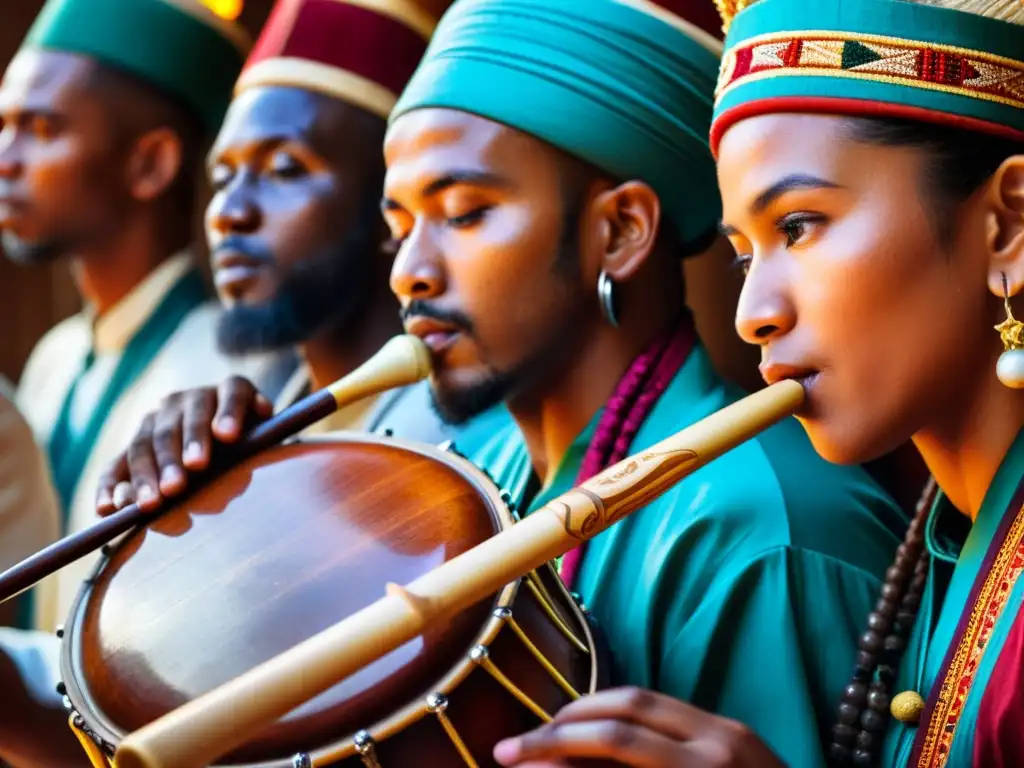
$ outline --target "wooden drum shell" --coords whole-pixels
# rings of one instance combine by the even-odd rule
[[[311,636],[383,595],[386,582],[405,583],[514,523],[501,494],[488,477],[458,455],[425,445],[360,434],[345,434],[280,446],[250,459],[107,551],[93,578],[83,586],[65,627],[61,663],[68,703],[87,734],[109,755],[127,733]],[[451,738],[456,732],[478,765],[494,765],[489,752],[497,741],[535,726],[541,719],[508,688],[508,681],[548,714],[572,700],[562,684],[528,648],[531,642],[577,693],[596,691],[603,670],[587,620],[549,566],[393,653],[295,711],[218,764],[252,768],[297,766],[467,766]],[[373,739],[373,748],[363,756],[356,752],[356,737]],[[430,694],[442,694],[441,712],[427,706]]]

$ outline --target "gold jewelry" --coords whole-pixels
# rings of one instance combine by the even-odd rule
[[[723,21],[722,31],[726,33],[734,17],[748,6],[752,4],[753,0],[715,0],[715,4]]]
[[[998,359],[996,372],[999,379],[1006,386],[1015,389],[1024,389],[1024,324],[1013,316],[1009,301],[1009,295],[1007,279],[1004,272],[1002,277],[1004,296],[1004,303],[1007,319],[995,327],[999,334],[1004,346],[1004,351]]]

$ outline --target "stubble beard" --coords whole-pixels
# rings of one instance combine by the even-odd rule
[[[295,266],[282,281],[276,295],[268,301],[258,305],[237,305],[223,310],[217,325],[217,346],[223,354],[237,356],[285,350],[306,342],[324,329],[356,322],[371,293],[365,289],[373,273],[374,245],[374,228],[369,221],[363,221],[340,246],[330,249]]]
[[[68,253],[68,249],[57,240],[34,242],[28,241],[5,229],[0,237],[4,252],[9,260],[13,263],[20,266],[32,266],[52,263]]]

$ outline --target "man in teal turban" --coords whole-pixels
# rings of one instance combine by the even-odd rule
[[[708,136],[718,61],[719,42],[695,23],[642,0],[459,0],[442,21],[423,61],[392,114],[384,151],[387,164],[383,210],[399,248],[391,277],[408,331],[422,337],[433,353],[432,391],[439,411],[457,422],[503,400],[516,420],[471,458],[490,472],[523,516],[628,454],[642,450],[738,399],[742,394],[719,377],[695,332],[679,280],[679,257],[697,256],[715,240],[719,206]],[[858,647],[855,628],[868,613],[907,519],[862,469],[830,465],[817,456],[796,421],[790,418],[690,476],[659,499],[564,558],[560,573],[595,616],[613,655],[612,682],[625,687],[587,697],[554,714],[555,723],[495,748],[503,765],[564,766],[574,759],[600,758],[634,766],[823,766],[824,728],[839,701]],[[771,378],[800,378],[804,372],[765,363]]]

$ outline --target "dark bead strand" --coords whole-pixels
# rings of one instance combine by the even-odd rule
[[[838,768],[875,765],[885,728],[888,722],[891,687],[895,681],[898,664],[915,619],[928,570],[928,553],[925,544],[924,529],[936,490],[934,481],[930,480],[922,495],[904,540],[898,547],[894,563],[887,571],[878,602],[867,620],[867,627],[858,644],[859,649],[851,681],[844,691],[828,751],[829,765]]]
[[[917,595],[915,606],[919,605],[929,563],[927,550],[922,548],[914,574],[914,578],[900,604],[898,616],[903,615],[905,619],[894,624],[892,633],[886,636],[883,642],[882,662],[876,670],[876,679],[869,687],[867,698],[867,708],[861,715],[861,729],[855,739],[857,746],[851,754],[854,766],[875,766],[885,729],[890,717],[891,688],[895,681],[899,663],[916,616],[916,608],[910,608],[908,600]]]

